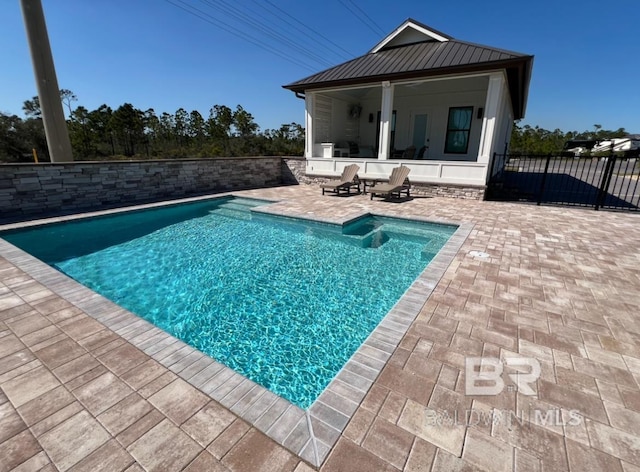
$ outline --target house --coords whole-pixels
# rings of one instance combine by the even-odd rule
[[[483,194],[494,153],[504,153],[509,143],[513,121],[524,117],[532,66],[533,56],[460,41],[412,19],[408,19],[366,54],[344,63],[284,86],[305,101],[306,145],[305,150],[307,176],[327,177],[339,175],[344,167],[353,163],[359,164],[361,177],[385,177],[401,163],[411,168],[412,183],[452,188],[459,187],[477,187],[479,197]]]

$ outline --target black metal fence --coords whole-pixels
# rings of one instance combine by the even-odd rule
[[[516,155],[494,154],[493,162],[487,192],[487,199],[494,200],[528,201],[540,204],[558,204],[591,207],[598,209],[640,210],[640,159],[611,155],[604,157],[561,157],[550,155]]]

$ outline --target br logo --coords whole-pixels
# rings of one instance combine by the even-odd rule
[[[541,371],[540,363],[535,358],[506,358],[502,360],[498,358],[490,357],[469,357],[465,359],[465,391],[466,395],[497,395],[503,391],[505,384],[503,378],[504,365],[512,367],[518,368],[518,372],[505,374],[515,383],[519,392],[525,395],[535,395],[536,393],[530,386],[539,378]]]

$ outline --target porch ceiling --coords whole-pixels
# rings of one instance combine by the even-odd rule
[[[394,93],[394,97],[398,98],[407,96],[445,94],[453,92],[476,90],[486,92],[486,88],[488,84],[488,77],[473,77],[449,77],[425,79],[420,79],[410,82],[396,84]],[[369,85],[355,88],[351,87],[318,90],[319,94],[349,102],[370,99],[380,99],[382,92],[382,88],[380,83],[376,83],[373,86]]]

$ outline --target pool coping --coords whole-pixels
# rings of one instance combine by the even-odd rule
[[[342,225],[367,215],[459,226],[452,236],[410,286],[307,410],[302,409],[197,350],[136,315],[121,307],[4,240],[0,238],[0,254],[50,290],[73,304],[186,381],[280,444],[316,467],[321,466],[373,384],[469,235],[474,225],[467,222],[455,222],[419,217],[401,217],[383,212],[361,211],[340,220],[293,214],[268,204],[252,210],[260,213],[304,219],[322,223]],[[54,223],[193,202],[233,197],[250,198],[230,193],[196,197],[9,224],[0,226],[0,231],[25,228]],[[275,203],[279,200],[255,199]]]

